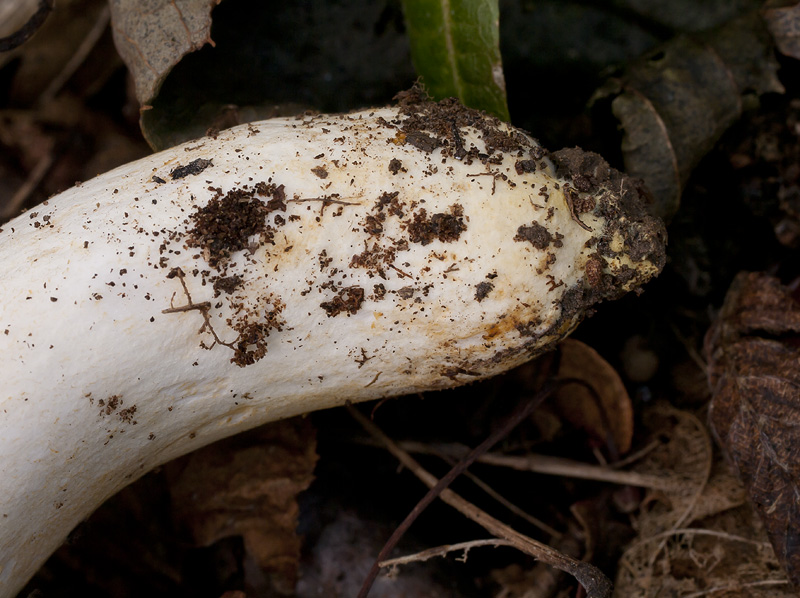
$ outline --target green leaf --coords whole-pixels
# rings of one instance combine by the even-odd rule
[[[506,121],[509,117],[499,44],[499,15],[498,0],[403,0],[404,10],[414,65],[428,92],[434,99],[455,96],[467,106],[486,111]]]

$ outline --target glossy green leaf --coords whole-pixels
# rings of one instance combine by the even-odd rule
[[[404,10],[414,65],[429,94],[435,99],[453,96],[459,98],[466,106],[487,111],[507,121],[509,117],[499,44],[499,15],[498,0],[403,0]]]

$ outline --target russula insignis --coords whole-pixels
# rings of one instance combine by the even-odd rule
[[[13,596],[65,537],[104,500],[157,465],[223,437],[271,421],[344,403],[455,386],[495,375],[548,350],[572,331],[593,304],[637,288],[658,273],[664,262],[664,228],[645,213],[637,187],[594,155],[570,149],[549,156],[525,133],[451,101],[421,102],[410,92],[398,106],[335,116],[320,115],[277,119],[240,126],[139,160],[72,188],[2,226],[0,242],[0,597]]]

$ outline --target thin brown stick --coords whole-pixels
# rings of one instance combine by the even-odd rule
[[[792,583],[788,580],[761,580],[752,582],[738,582],[727,585],[713,587],[700,591],[685,595],[684,598],[698,598],[716,593],[727,592],[740,592],[749,588],[754,588],[778,586],[786,586]]]
[[[416,553],[380,562],[379,564],[381,568],[396,567],[399,565],[409,564],[415,562],[423,562],[436,557],[445,557],[449,552],[463,551],[464,553],[458,560],[465,562],[469,550],[476,547],[493,546],[493,547],[504,546],[514,547],[512,543],[504,540],[493,538],[495,539],[476,540],[454,544],[435,547]]]
[[[612,587],[610,581],[600,570],[590,564],[568,557],[548,546],[521,534],[464,499],[453,491],[443,487],[445,482],[449,484],[455,476],[450,476],[458,467],[439,480],[420,465],[406,452],[401,449],[373,423],[352,407],[349,407],[351,414],[369,433],[382,442],[397,459],[431,489],[397,529],[379,556],[376,569],[419,513],[437,496],[447,503],[497,537],[506,540],[519,550],[535,558],[575,577],[587,591],[587,598],[610,598]],[[368,577],[359,593],[358,598],[366,598],[376,574]],[[495,433],[482,443],[481,448],[491,440],[497,441]],[[511,421],[500,429],[507,435],[509,426],[513,428]],[[538,404],[546,395],[544,389],[536,396],[542,395],[539,401],[530,401]],[[552,387],[545,389],[548,395]],[[471,453],[477,457],[475,448]],[[518,419],[513,415],[511,420]],[[459,465],[468,462],[464,460]]]
[[[336,199],[328,197],[317,197],[315,198],[301,198],[287,199],[285,203],[297,203],[318,202],[322,202],[325,204],[348,205],[361,205],[357,202],[349,202],[344,200]]]
[[[581,463],[556,457],[540,455],[510,456],[491,453],[484,456],[478,460],[482,463],[512,468],[521,471],[529,471],[544,474],[606,482],[618,484],[663,490],[672,490],[680,483],[672,478],[627,471],[620,471],[601,466]]]
[[[531,454],[518,456],[495,453],[489,453],[477,457],[476,462],[495,466],[511,468],[520,471],[605,482],[662,490],[672,490],[683,482],[674,478],[613,469],[609,467],[583,463],[567,459],[545,455]],[[413,441],[404,441],[397,444],[403,449],[411,453],[424,454],[447,455],[458,458],[466,454],[468,448],[460,444],[451,444],[431,446]]]
[[[189,304],[177,307],[173,307],[162,310],[162,314],[178,313],[185,312],[192,310],[197,310],[205,312],[211,308],[211,303],[208,301],[204,301],[206,302]]]
[[[105,31],[110,21],[110,10],[108,6],[102,8],[93,25],[69,60],[64,66],[59,74],[52,80],[39,99],[39,103],[43,104],[49,101],[56,96],[61,89],[77,70],[82,65]]]
[[[557,539],[561,538],[563,534],[549,525],[528,513],[507,499],[479,477],[467,470],[462,474],[471,481],[488,495],[507,509],[516,515],[552,537]],[[433,448],[432,452],[453,467],[455,462],[453,458]]]
[[[572,220],[576,222],[580,227],[589,232],[592,232],[592,228],[582,222],[576,213],[573,201],[568,189],[564,189],[563,195],[566,203],[568,207]]]
[[[41,183],[54,164],[56,157],[56,153],[55,149],[50,149],[36,164],[29,174],[25,182],[16,191],[3,211],[2,218],[10,218],[17,214],[24,205],[30,196]]]
[[[499,441],[504,438],[518,425],[531,414],[552,391],[554,387],[552,383],[548,383],[529,401],[520,405],[504,424],[479,445],[465,456],[440,480],[435,480],[429,491],[419,502],[395,530],[384,546],[370,569],[359,593],[357,598],[366,598],[373,583],[379,572],[379,562],[386,559],[403,535],[422,512],[455,478],[466,470],[478,456],[486,452]],[[375,430],[380,432],[378,428],[348,403],[347,407],[352,415],[367,431],[371,429],[363,424],[366,422]],[[384,435],[385,440],[390,440]]]

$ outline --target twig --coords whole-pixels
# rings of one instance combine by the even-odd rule
[[[454,157],[458,160],[462,160],[468,154],[464,148],[462,139],[459,130],[455,121],[455,119],[451,119],[450,121],[455,147]]]
[[[700,528],[679,528],[656,534],[638,541],[636,545],[637,548],[651,542],[664,538],[679,536],[695,535],[704,536],[710,536],[733,542],[739,542],[749,544],[763,548],[768,548],[772,546],[770,542],[755,540],[720,531]]]
[[[90,52],[95,46],[108,26],[110,19],[110,9],[105,5],[101,10],[95,22],[67,63],[64,66],[59,74],[50,82],[48,86],[39,98],[39,103],[43,104],[55,97],[64,85],[86,59]]]
[[[163,309],[161,313],[164,314],[181,313],[196,310],[202,314],[204,323],[198,332],[202,334],[207,328],[214,338],[215,343],[229,348],[235,351],[234,342],[228,343],[220,339],[216,333],[211,323],[210,311],[211,303],[207,301],[198,303],[194,303],[184,279],[186,275],[180,267],[174,267],[167,275],[167,279],[178,278],[188,302],[186,305],[176,307],[171,304],[170,308]]]
[[[495,453],[488,453],[477,458],[475,462],[536,473],[628,485],[659,490],[674,490],[679,482],[664,477],[625,471],[620,471],[597,465],[592,465],[552,456],[533,454],[521,456],[512,456]],[[466,453],[467,448],[460,444],[439,445],[435,447],[412,441],[398,442],[400,447],[412,453],[425,454],[448,454],[459,458]]]
[[[23,184],[19,187],[9,201],[2,214],[2,218],[10,218],[18,213],[33,192],[41,183],[54,164],[56,157],[56,149],[52,149],[40,159],[29,173],[27,178]]]
[[[425,508],[459,475],[465,471],[475,460],[480,455],[486,452],[532,413],[552,392],[554,387],[552,383],[548,383],[529,401],[520,405],[503,426],[493,433],[477,447],[464,456],[441,480],[436,480],[432,475],[428,474],[433,481],[429,486],[430,490],[419,502],[395,530],[380,552],[367,575],[357,598],[366,598],[379,570],[379,562],[386,559],[399,540]],[[350,413],[371,435],[386,445],[396,446],[377,426],[367,419],[349,403],[347,406]],[[419,467],[409,454],[402,452],[409,461]]]
[[[674,480],[659,476],[626,471],[618,471],[601,466],[585,464],[556,457],[541,455],[511,456],[489,453],[478,460],[482,463],[506,467],[523,471],[613,483],[662,490],[674,490],[678,483]]]
[[[512,543],[508,541],[494,538],[496,539],[477,540],[442,546],[431,548],[417,553],[383,561],[378,564],[382,568],[395,567],[399,565],[409,564],[415,562],[423,562],[439,556],[446,556],[449,552],[464,551],[464,554],[458,560],[465,562],[469,550],[476,547],[491,546],[508,546],[513,547]]]
[[[651,440],[648,444],[636,451],[628,454],[625,458],[615,461],[611,464],[614,468],[618,469],[640,460],[657,448],[663,444],[658,440]]]
[[[759,581],[729,584],[724,586],[717,586],[683,596],[683,598],[698,598],[709,595],[714,593],[734,591],[746,588],[766,587],[773,586],[788,585],[791,583],[787,580],[761,580]]]
[[[472,174],[467,174],[468,177],[489,176],[493,176],[492,185],[492,195],[496,194],[495,193],[496,187],[496,183],[497,179],[501,176],[501,173],[491,170],[487,165],[487,172],[478,173]]]
[[[708,370],[708,365],[705,359],[700,354],[688,338],[686,338],[674,323],[670,323],[670,328],[675,336],[683,346],[689,356],[705,375]]]
[[[315,198],[303,198],[285,199],[286,203],[300,203],[315,202],[319,201],[326,205],[334,204],[341,205],[361,205],[357,202],[350,202],[342,200],[329,197],[317,197]]]
[[[588,598],[607,598],[611,596],[611,583],[603,573],[595,567],[564,555],[548,546],[521,534],[445,487],[476,458],[479,450],[485,450],[501,439],[516,425],[527,417],[533,410],[552,390],[552,386],[548,385],[511,417],[506,424],[470,453],[470,457],[463,460],[444,477],[439,480],[422,467],[406,452],[401,449],[374,424],[350,405],[349,409],[351,414],[369,433],[382,442],[397,459],[431,489],[392,535],[377,560],[360,591],[357,598],[366,598],[379,568],[379,563],[383,561],[402,535],[426,506],[437,496],[494,535],[508,541],[519,550],[545,563],[567,572],[577,579],[586,590]]]
[[[580,227],[589,232],[592,232],[592,228],[582,222],[576,213],[573,201],[570,192],[570,188],[565,188],[563,194],[564,198],[569,210],[572,220],[576,222]]]
[[[535,527],[543,531],[554,538],[559,539],[564,535],[549,525],[528,513],[507,499],[476,475],[469,471],[465,471],[463,475],[469,479],[487,494],[510,511]],[[433,448],[431,452],[452,466],[455,462],[453,458]]]

